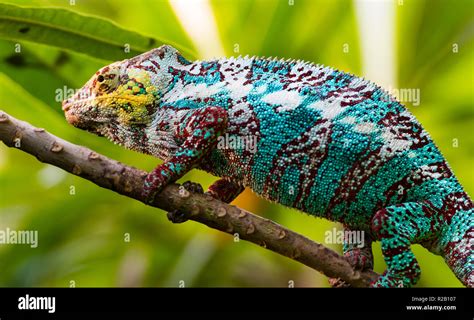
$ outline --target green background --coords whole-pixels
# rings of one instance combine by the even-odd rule
[[[35,230],[39,231],[39,245],[36,249],[25,245],[0,245],[0,286],[178,286],[184,282],[185,286],[288,286],[328,286],[326,278],[312,269],[244,241],[237,242],[230,236],[193,222],[172,226],[163,212],[96,186],[89,182],[37,161],[34,157],[0,144],[0,229]],[[167,1],[86,1],[76,0],[72,7],[68,1],[1,1],[42,8],[62,7],[74,12],[106,19],[127,30],[134,31],[142,35],[116,32],[115,25],[87,23],[83,33],[89,36],[94,28],[95,41],[86,41],[62,35],[30,32],[11,32],[21,24],[42,19],[40,26],[54,29],[54,25],[82,23],[53,14],[39,17],[25,15],[25,11],[17,11],[21,18],[14,21],[3,16],[0,22],[0,109],[74,143],[83,145],[127,164],[149,171],[158,163],[156,159],[115,146],[107,140],[74,128],[67,124],[55,96],[59,87],[79,88],[99,68],[121,56],[113,46],[122,43],[118,37],[131,38],[132,53],[144,51],[163,42],[177,44],[191,57],[198,52]],[[422,103],[418,106],[407,105],[431,135],[468,193],[474,192],[473,166],[474,149],[473,126],[473,57],[474,22],[472,1],[404,0],[403,5],[393,4],[396,8],[396,48],[398,88],[420,88]],[[360,44],[354,5],[352,1],[326,1],[294,0],[294,6],[285,1],[213,0],[211,4],[217,23],[219,37],[228,56],[234,55],[234,44],[239,44],[241,55],[273,56],[309,60],[359,75],[362,71]],[[323,244],[324,232],[341,225],[303,214],[263,200],[246,190],[233,204],[276,221]],[[441,259],[415,244],[414,251],[423,270],[418,287],[443,287],[462,286]],[[216,178],[193,170],[180,181],[193,180],[207,188]],[[375,271],[382,272],[385,268],[379,244],[374,244]],[[350,53],[342,52],[343,43],[350,43]],[[340,252],[341,245],[324,244]],[[21,44],[21,53],[14,52],[17,44]],[[453,52],[453,44],[458,44],[458,52]]]

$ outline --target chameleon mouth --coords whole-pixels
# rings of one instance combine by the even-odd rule
[[[75,127],[79,126],[81,122],[79,117],[76,113],[75,115],[74,111],[70,109],[75,106],[75,105],[77,105],[68,99],[63,101],[62,105],[62,109],[64,112],[67,122]]]
[[[63,109],[65,116],[67,122],[73,126],[78,128],[83,129],[90,131],[95,131],[96,127],[97,127],[106,123],[110,121],[106,119],[102,119],[97,117],[93,119],[90,118],[90,114],[86,117],[80,113],[78,114],[75,109],[79,105],[76,103],[68,103],[63,105],[62,109]],[[84,106],[82,103],[80,106]]]
[[[85,121],[75,114],[70,112],[65,112],[66,121],[73,126],[80,129],[89,131],[90,132],[97,134],[99,136],[105,136],[105,134],[104,130],[107,126],[105,121]]]

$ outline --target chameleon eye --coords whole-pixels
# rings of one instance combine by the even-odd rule
[[[117,87],[119,79],[119,73],[117,69],[110,69],[103,72],[104,73],[98,75],[96,79],[96,89],[100,92],[109,92],[113,90]]]

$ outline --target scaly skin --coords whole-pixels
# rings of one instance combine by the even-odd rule
[[[230,203],[246,186],[266,199],[307,213],[343,223],[347,229],[364,231],[370,247],[371,240],[380,240],[388,270],[373,283],[374,287],[406,287],[414,285],[420,276],[420,268],[410,248],[411,244],[418,243],[435,253],[441,255],[464,285],[472,287],[474,283],[473,264],[474,209],[471,199],[464,191],[428,134],[408,111],[384,91],[369,81],[330,68],[298,61],[282,61],[259,58],[233,58],[210,61],[189,62],[172,47],[164,46],[133,58],[114,63],[99,70],[74,97],[62,103],[68,121],[75,126],[106,137],[127,148],[156,156],[165,161],[148,175],[144,187],[144,195],[151,201],[167,184],[177,180],[193,168],[202,169],[221,178],[207,191],[215,197]],[[345,244],[345,255],[354,265],[371,267],[371,247],[359,249]],[[222,142],[245,137],[255,142],[254,147],[239,148]]]

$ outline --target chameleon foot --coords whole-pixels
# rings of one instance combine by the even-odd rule
[[[339,278],[329,278],[328,280],[331,287],[336,288],[349,288],[350,286],[350,284],[346,283],[346,282]]]
[[[345,253],[344,256],[348,261],[353,268],[361,271],[373,268],[373,258],[365,253],[361,250],[357,249],[353,249]],[[329,278],[328,280],[331,287],[336,288],[347,288],[352,286],[339,278]]]
[[[410,287],[417,282],[420,276],[421,271],[420,271],[419,266],[414,273],[409,275],[407,274],[402,274],[390,273],[386,272],[382,275],[375,281],[370,284],[370,287],[379,288],[394,288],[398,287],[399,288]]]
[[[183,211],[179,210],[174,210],[167,213],[167,219],[173,223],[182,223],[188,220],[189,217],[187,213]],[[183,188],[188,191],[193,193],[202,194],[204,193],[202,186],[200,184],[189,181],[187,181],[182,184]]]
[[[162,189],[166,185],[166,181],[165,176],[159,173],[160,167],[157,167],[151,172],[146,176],[141,194],[141,196],[145,199],[144,202],[148,204],[152,204],[156,196]]]

